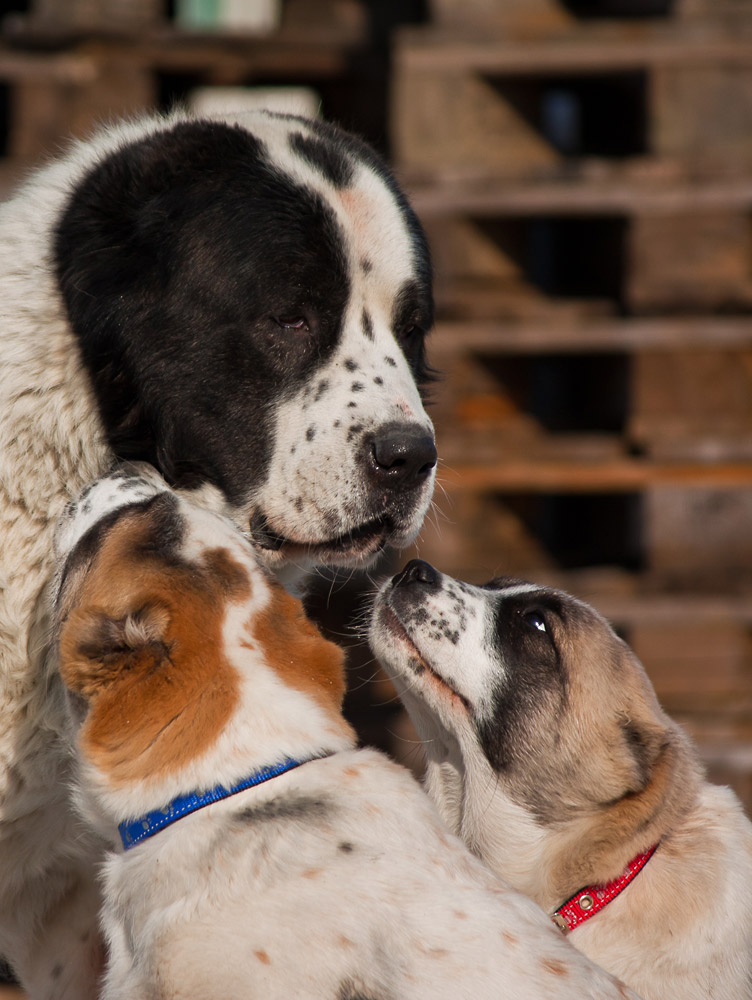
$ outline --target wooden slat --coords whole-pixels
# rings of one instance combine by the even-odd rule
[[[752,317],[727,317],[710,316],[631,319],[600,319],[571,323],[524,323],[439,321],[429,340],[429,350],[440,366],[442,356],[451,356],[459,352],[474,351],[489,354],[531,354],[547,352],[561,353],[677,350],[702,347],[725,349],[752,346]]]
[[[438,480],[446,490],[477,490],[505,492],[621,492],[675,486],[691,488],[752,488],[752,463],[701,463],[697,462],[661,463],[628,458],[588,463],[567,461],[545,460],[532,462],[516,459],[505,460],[500,455],[498,465],[440,465]]]
[[[570,32],[563,32],[545,40],[501,39],[495,37],[458,39],[457,32],[430,31],[412,28],[402,29],[396,40],[396,57],[404,66],[414,70],[467,70],[489,75],[534,75],[544,73],[562,73],[615,72],[646,69],[655,66],[716,64],[752,66],[752,38],[744,35],[726,36],[712,26],[682,34],[673,23],[664,24],[643,22],[632,25],[589,25],[580,23]]]
[[[589,599],[607,619],[625,628],[638,624],[656,627],[694,623],[698,625],[709,625],[733,623],[744,623],[752,627],[752,594],[745,596],[710,594],[672,594],[650,593],[625,597],[617,595],[599,594]]]
[[[622,215],[643,214],[668,214],[681,211],[718,209],[748,211],[752,206],[752,179],[749,175],[721,177],[695,180],[669,176],[664,180],[646,176],[638,164],[632,177],[621,166],[592,162],[581,164],[566,176],[550,180],[523,180],[459,176],[419,180],[403,171],[402,179],[408,190],[412,203],[419,215],[448,215],[464,213],[480,217],[497,216],[608,214]]]
[[[0,50],[0,80],[9,83],[24,81],[32,81],[37,83],[82,85],[91,83],[96,79],[98,70],[95,60],[85,54],[48,54],[42,55]]]
[[[748,213],[737,209],[709,210],[693,206],[675,214],[636,215],[630,222],[626,237],[626,253],[630,266],[624,282],[623,294],[631,310],[642,312],[663,312],[668,309],[691,310],[709,312],[734,308],[747,312],[752,305],[752,241]]]

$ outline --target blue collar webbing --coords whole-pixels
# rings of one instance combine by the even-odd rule
[[[314,757],[298,760],[287,758],[277,764],[261,768],[232,786],[228,787],[220,785],[203,792],[193,792],[178,796],[165,806],[160,809],[149,812],[135,820],[122,822],[118,827],[124,849],[128,850],[179,819],[208,805],[233,795],[248,788],[258,785],[310,761],[328,755],[322,754]]]

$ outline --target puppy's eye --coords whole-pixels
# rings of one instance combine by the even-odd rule
[[[402,329],[400,336],[403,341],[409,341],[423,333],[422,328],[415,324],[409,324]]]
[[[545,619],[542,613],[537,610],[529,610],[522,613],[521,617],[525,624],[542,632],[547,633],[548,631]]]
[[[284,330],[305,332],[310,328],[307,321],[304,317],[298,316],[281,316],[275,318],[275,322]]]

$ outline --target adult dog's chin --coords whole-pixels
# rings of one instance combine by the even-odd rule
[[[273,530],[263,514],[257,512],[250,520],[250,535],[261,557],[269,567],[275,569],[289,562],[304,566],[325,565],[352,568],[364,568],[372,564],[387,547],[401,548],[411,544],[420,526],[403,526],[395,523],[391,517],[383,515],[364,522],[343,533],[323,539],[292,537]]]

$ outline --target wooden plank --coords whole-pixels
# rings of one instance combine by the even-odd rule
[[[644,549],[650,571],[660,575],[670,584],[676,581],[694,581],[701,577],[717,581],[720,587],[727,581],[752,579],[752,491],[749,487],[736,489],[720,478],[694,481],[693,488],[685,488],[690,484],[658,479],[646,488],[643,498],[643,525]],[[736,472],[752,471],[752,463],[740,464]]]
[[[80,53],[48,54],[42,55],[0,50],[0,80],[9,83],[32,81],[39,83],[85,85],[93,82],[97,75],[96,62],[90,56]]]
[[[613,461],[581,462],[549,460],[532,462],[521,459],[507,459],[500,452],[496,465],[472,464],[440,465],[439,477],[440,485],[448,491],[477,490],[505,492],[605,492],[638,491],[651,488],[680,487],[690,490],[712,487],[743,492],[752,489],[752,463],[654,462],[638,459],[625,458]]]
[[[33,19],[54,24],[68,25],[86,30],[94,29],[101,24],[115,25],[119,24],[137,29],[156,21],[162,14],[162,5],[159,0],[66,0],[66,4],[61,4],[59,0],[32,0]]]
[[[75,55],[93,40],[111,56],[154,71],[211,75],[218,74],[231,81],[246,81],[254,76],[276,79],[337,76],[352,72],[352,55],[365,47],[368,41],[367,21],[362,6],[349,0],[331,0],[325,7],[331,7],[331,17],[312,25],[306,4],[293,4],[293,10],[283,20],[280,30],[271,36],[262,37],[235,32],[186,32],[166,23],[128,32],[123,25],[102,26],[101,31],[81,33],[72,28],[66,31],[62,26],[17,16],[6,19],[4,33],[7,40],[15,46],[69,46]],[[7,49],[8,57],[20,54]]]
[[[709,23],[703,29],[683,32],[670,22],[639,22],[632,24],[576,24],[569,33],[563,32],[548,40],[492,37],[464,39],[451,30],[416,28],[403,28],[395,37],[395,59],[403,66],[422,72],[440,71],[450,73],[459,70],[489,75],[538,75],[542,73],[589,73],[647,69],[659,66],[743,65],[752,67],[752,37],[744,34],[726,35]]]
[[[752,235],[748,217],[738,210],[693,210],[657,216],[637,214],[631,221],[627,237],[628,270],[625,276],[625,297],[631,308],[640,311],[738,309],[746,310],[752,307]]]
[[[659,67],[650,75],[648,120],[650,136],[649,147],[656,156],[680,157],[688,162],[725,172],[730,164],[749,164],[752,160],[752,66],[746,64],[736,65],[723,62],[716,65],[686,65]]]
[[[728,349],[752,347],[752,317],[688,316],[684,317],[568,319],[560,315],[556,323],[440,320],[429,338],[429,352],[436,365],[450,364],[456,353],[477,352],[487,354],[514,354],[604,352],[660,352],[698,348]]]
[[[743,698],[745,711],[752,715],[752,640],[747,621],[714,621],[649,624],[642,622],[631,627],[629,633],[630,645],[646,667],[661,701],[686,710],[694,704],[706,708],[729,706]]]
[[[446,216],[463,213],[479,217],[555,215],[633,215],[674,214],[684,211],[748,211],[752,206],[752,176],[740,176],[688,178],[673,170],[670,164],[654,164],[654,171],[644,169],[642,164],[632,170],[602,162],[578,163],[567,176],[517,180],[496,178],[484,167],[474,172],[455,174],[442,168],[433,178],[425,172],[419,177],[407,170],[398,171],[419,216]]]
[[[88,65],[95,67],[91,77],[52,83],[46,79],[25,78],[16,82],[11,92],[12,106],[11,123],[7,145],[9,155],[27,160],[47,154],[59,147],[60,142],[70,136],[84,136],[103,121],[144,112],[154,106],[156,80],[147,69],[94,43],[84,52]]]
[[[463,0],[462,4],[454,0],[430,0],[431,19],[433,23],[466,31],[468,24],[482,26],[484,30],[511,31],[529,36],[533,32],[550,32],[570,23],[575,19],[558,0],[504,0],[503,4],[496,0]]]
[[[676,352],[658,351],[635,356],[632,365],[632,410],[629,421],[629,437],[655,454],[655,449],[673,444],[676,452],[678,447],[702,449],[703,443],[726,438],[741,445],[752,444],[752,350],[748,344],[746,350],[699,349]]]
[[[535,124],[535,95],[521,94],[501,96],[492,83],[478,74],[450,68],[433,73],[426,73],[409,65],[397,68],[393,77],[391,99],[391,138],[395,162],[418,168],[428,168],[440,162],[445,168],[477,162],[501,174],[513,174],[550,168],[561,158]]]
[[[719,625],[725,628],[737,624],[748,628],[752,626],[752,594],[744,596],[715,593],[663,593],[654,591],[625,596],[597,593],[586,597],[607,619],[629,629],[639,626],[649,627],[661,634],[668,628],[675,628],[690,624],[705,626]]]
[[[490,493],[475,491],[454,491],[447,496],[440,487],[435,510],[422,527],[419,545],[402,554],[405,561],[412,556],[418,556],[434,564],[443,571],[473,583],[482,583],[499,574],[528,575],[554,574],[558,566],[540,538],[509,506]]]
[[[535,323],[574,328],[575,324],[585,323],[595,318],[615,315],[617,307],[615,302],[606,298],[560,297],[549,296],[528,280],[502,280],[475,281],[468,279],[457,281],[442,271],[438,262],[436,268],[435,298],[437,313],[447,319],[456,317],[457,321],[468,326],[475,322],[519,325]]]

